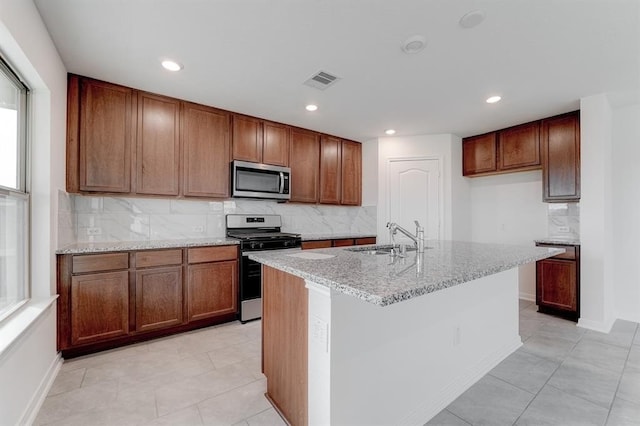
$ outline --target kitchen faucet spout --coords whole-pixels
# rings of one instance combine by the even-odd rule
[[[416,234],[415,236],[401,226],[394,222],[388,222],[386,226],[390,232],[390,236],[395,235],[399,231],[405,235],[412,240],[413,240],[416,246],[418,253],[424,253],[424,228],[420,226],[419,222],[417,220],[415,221],[416,227]]]

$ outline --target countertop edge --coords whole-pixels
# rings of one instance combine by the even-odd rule
[[[530,263],[560,254],[565,251],[561,249],[555,249],[549,248],[547,253],[528,257],[506,263],[486,269],[477,270],[473,270],[463,274],[444,279],[437,283],[422,287],[412,289],[389,295],[381,296],[357,289],[347,285],[283,264],[276,259],[270,259],[262,257],[258,254],[249,253],[249,258],[253,260],[299,277],[327,287],[334,290],[382,307],[386,306],[451,287],[505,271],[524,264]]]
[[[174,248],[180,248],[233,245],[238,245],[240,241],[231,239],[220,238],[216,239],[201,239],[142,241],[129,241],[111,242],[89,243],[80,243],[60,248],[55,251],[56,255],[71,254],[83,254],[128,251],[154,250]]]

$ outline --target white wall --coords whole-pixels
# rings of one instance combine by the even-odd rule
[[[441,199],[441,234],[443,239],[450,239],[470,240],[470,219],[468,205],[469,201],[468,182],[462,177],[461,168],[461,142],[459,137],[449,134],[423,135],[418,136],[382,138],[378,139],[378,215],[378,237],[386,240],[388,233],[385,227],[387,220],[387,184],[388,180],[387,171],[388,160],[394,158],[404,158],[427,157],[440,159],[441,186],[442,190]]]
[[[613,182],[613,238],[614,242],[613,269],[615,301],[614,306],[616,317],[640,323],[640,168],[637,163],[640,156],[640,104],[613,109],[613,162],[614,166],[612,178]]]
[[[377,139],[364,142],[362,145],[362,206],[378,206],[378,143]]]
[[[57,245],[57,190],[64,188],[66,107],[66,71],[32,0],[0,0],[0,52],[22,75],[32,90],[31,142],[32,146],[32,235],[31,272],[33,305],[47,301],[55,291],[55,263],[54,250]],[[34,414],[55,373],[58,357],[55,344],[55,304],[45,303],[42,313],[0,357],[0,418],[3,424],[16,424],[29,421]],[[14,319],[19,320],[22,314],[17,314]]]
[[[578,325],[608,333],[614,321],[613,250],[613,197],[612,170],[613,166],[612,143],[612,111],[606,95],[602,94],[581,99],[581,200],[580,204],[581,240],[581,316]]]
[[[542,201],[542,179],[541,170],[483,177],[469,178],[470,186],[471,220],[471,240],[475,242],[500,243],[504,244],[533,245],[533,240],[547,236],[547,204]],[[535,263],[519,267],[519,287],[520,297],[529,300],[535,300]]]

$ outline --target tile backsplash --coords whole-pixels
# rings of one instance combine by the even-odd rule
[[[208,237],[223,237],[225,233],[225,214],[233,213],[242,214],[278,214],[282,216],[282,231],[307,234],[356,233],[376,233],[376,206],[357,207],[309,205],[282,203],[271,201],[237,199],[226,201],[170,200],[162,199],[131,198],[104,196],[82,196],[59,191],[59,222],[58,226],[60,247],[78,242],[140,241]]]
[[[548,203],[548,237],[558,237],[579,239],[580,235],[580,224],[579,203]]]

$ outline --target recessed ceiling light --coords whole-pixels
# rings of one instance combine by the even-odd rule
[[[480,10],[472,10],[461,17],[459,24],[461,27],[469,29],[474,27],[480,24],[484,20],[485,16],[484,12]]]
[[[392,129],[387,129],[386,131],[385,129],[385,134],[390,135],[394,135],[396,132],[396,130]]]
[[[178,71],[182,69],[183,67],[182,65],[174,61],[170,60],[163,60],[161,64],[166,69],[170,71]]]
[[[309,104],[305,106],[305,109],[308,111],[316,111],[318,108],[318,106],[314,104]]]
[[[500,101],[501,99],[501,97],[499,96],[492,96],[486,99],[486,103],[496,103]]]
[[[403,42],[401,47],[404,52],[408,54],[414,54],[419,52],[424,49],[427,43],[426,37],[422,35],[413,35],[408,38]]]

